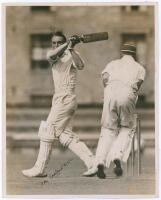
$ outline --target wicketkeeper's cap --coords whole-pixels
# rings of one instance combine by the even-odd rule
[[[122,49],[121,47],[121,52],[125,53],[129,53],[136,54],[136,46],[131,44],[123,44]]]

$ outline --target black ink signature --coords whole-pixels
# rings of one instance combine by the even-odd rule
[[[71,159],[66,162],[62,164],[63,165],[59,167],[61,168],[55,170],[51,175],[48,176],[52,178],[58,175],[60,175],[60,174],[64,168],[70,164],[73,159]]]
[[[47,176],[48,178],[52,178],[57,176],[61,174],[60,173],[64,170],[63,169],[69,165],[73,159],[69,159],[69,160],[61,165],[59,169],[55,169],[53,173]],[[44,180],[40,183],[43,185],[47,184],[48,183],[50,182],[48,180]]]

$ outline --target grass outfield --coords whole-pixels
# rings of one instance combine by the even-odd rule
[[[36,197],[35,195],[50,195],[91,195],[91,197],[94,195],[108,195],[112,196],[121,195],[128,195],[147,196],[155,195],[155,162],[154,149],[143,152],[142,159],[142,163],[141,167],[142,171],[140,178],[135,173],[135,176],[131,176],[126,174],[126,170],[124,170],[124,175],[120,178],[116,178],[113,172],[112,165],[106,172],[107,176],[106,179],[102,180],[95,177],[90,178],[82,177],[82,174],[86,169],[82,161],[77,158],[74,154],[68,151],[53,151],[50,162],[48,168],[48,176],[43,178],[27,178],[22,175],[21,170],[32,167],[36,159],[37,155],[37,151],[33,150],[28,151],[22,150],[18,150],[7,151],[6,182],[6,195],[33,195]]]

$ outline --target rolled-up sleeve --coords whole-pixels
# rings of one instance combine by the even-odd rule
[[[108,68],[108,64],[102,72],[101,74],[103,77],[103,74],[108,73],[107,66]]]
[[[75,51],[75,53],[78,57],[81,62],[81,67],[77,66],[74,60],[72,61],[73,67],[78,68],[76,69],[82,70],[84,68],[85,64],[84,60],[82,59],[80,54],[78,53],[80,52]]]
[[[57,59],[59,58],[53,59],[51,55],[52,51],[53,50],[49,50],[47,53],[46,57],[49,63],[52,65],[57,62]]]
[[[102,76],[106,73],[110,74],[110,71],[112,67],[112,63],[109,63],[109,65],[108,63],[104,69],[101,74]]]
[[[143,67],[140,67],[140,69],[138,75],[138,80],[144,80],[145,79],[146,71]]]

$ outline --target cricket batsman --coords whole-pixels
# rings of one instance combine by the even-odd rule
[[[31,169],[23,170],[22,174],[28,177],[46,176],[45,170],[49,160],[52,149],[53,140],[58,139],[61,144],[65,147],[67,147],[77,155],[86,165],[88,170],[92,167],[93,163],[93,155],[86,145],[82,142],[79,139],[76,135],[72,130],[71,122],[77,106],[75,91],[78,70],[82,70],[84,67],[84,63],[78,53],[74,50],[74,46],[80,42],[79,36],[73,36],[67,41],[66,37],[62,32],[58,31],[53,35],[52,40],[52,49],[47,52],[47,58],[50,63],[52,67],[52,71],[55,89],[55,93],[53,97],[51,110],[46,121],[41,122],[38,134],[40,138],[40,147],[38,156],[35,165]]]
[[[139,63],[135,61],[136,55],[136,46],[129,44],[124,44],[121,50],[123,55],[121,59],[118,59],[111,62],[106,66],[102,73],[102,77],[104,88],[104,102],[101,123],[101,132],[96,152],[95,165],[83,175],[88,176],[93,176],[97,174],[98,177],[104,179],[106,176],[104,170],[105,167],[109,167],[111,162],[114,162],[115,166],[114,168],[114,172],[116,176],[120,176],[124,173],[121,166],[121,162],[127,162],[131,149],[132,139],[134,134],[133,130],[134,124],[134,115],[135,107],[137,100],[138,96],[138,92],[142,84],[145,77],[145,69]]]

